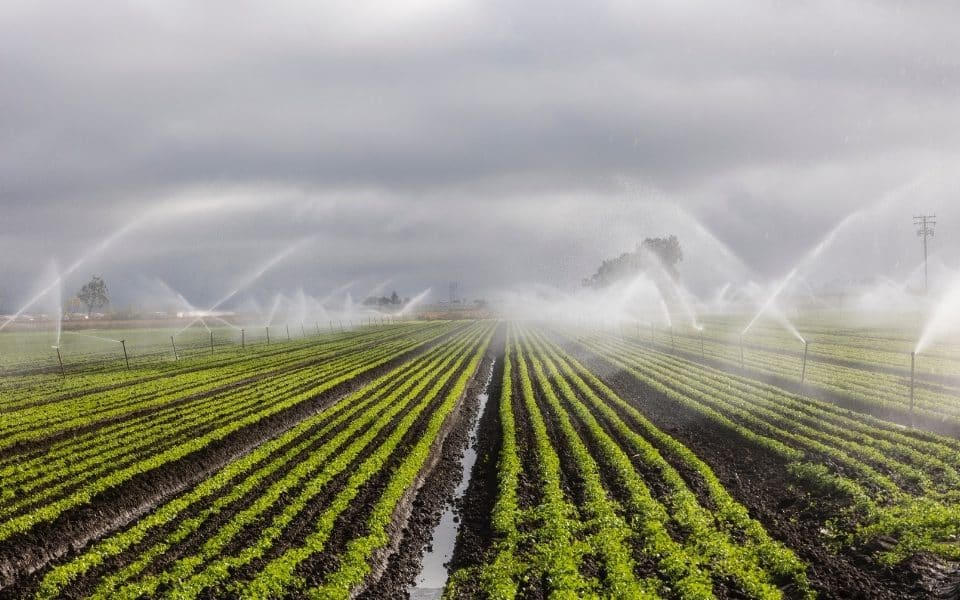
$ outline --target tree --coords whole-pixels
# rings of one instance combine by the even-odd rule
[[[646,250],[657,257],[663,267],[671,276],[675,280],[679,278],[679,273],[677,269],[677,264],[683,260],[683,256],[682,249],[676,235],[671,235],[666,238],[645,238],[640,245],[640,251]]]
[[[676,235],[663,238],[647,238],[635,247],[634,252],[625,252],[616,258],[603,260],[597,271],[589,278],[583,280],[583,285],[587,287],[600,288],[606,287],[618,281],[632,277],[643,271],[654,273],[664,272],[675,280],[679,278],[677,264],[683,260],[682,249]]]
[[[109,302],[108,289],[102,277],[94,275],[90,281],[84,285],[77,294],[77,298],[87,307],[88,318],[94,310],[106,306]]]
[[[393,291],[393,292],[390,298],[390,303],[394,305],[398,304],[400,303],[400,299],[396,291]]]

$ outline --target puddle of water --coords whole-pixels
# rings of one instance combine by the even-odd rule
[[[431,549],[423,557],[421,571],[413,587],[409,589],[411,600],[434,600],[440,598],[449,574],[444,564],[451,559],[459,527],[454,508],[456,501],[463,497],[469,484],[471,471],[477,458],[475,447],[476,437],[480,422],[485,410],[489,395],[485,392],[478,395],[478,410],[470,431],[470,442],[464,452],[461,461],[461,479],[454,492],[454,501],[448,503],[434,532],[431,542]],[[494,364],[492,361],[483,390],[487,389],[492,378]]]

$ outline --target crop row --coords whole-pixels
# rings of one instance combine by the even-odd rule
[[[231,348],[215,354],[204,354],[193,357],[134,366],[131,370],[119,369],[95,373],[70,374],[67,378],[53,377],[8,376],[0,378],[0,407],[5,412],[12,412],[18,409],[68,402],[65,406],[69,406],[84,395],[97,394],[126,389],[131,397],[139,393],[146,383],[154,385],[161,380],[172,390],[175,386],[197,385],[198,380],[210,384],[239,377],[252,375],[326,355],[332,355],[341,350],[356,345],[367,345],[396,339],[419,329],[423,329],[423,325],[405,325],[396,327],[369,329],[344,334],[326,335],[311,339],[252,347],[247,349]],[[202,378],[189,377],[200,373],[204,374]]]
[[[918,551],[929,551],[951,558],[960,556],[960,549],[954,543],[958,521],[948,519],[958,516],[960,457],[960,441],[904,427],[791,393],[769,385],[607,336],[590,336],[579,340],[586,348],[677,404],[678,409],[690,411],[738,435],[744,441],[774,454],[789,463],[790,471],[797,480],[821,489],[829,489],[850,499],[850,529],[833,533],[864,541],[888,534],[900,542],[884,555],[893,562]]]
[[[75,584],[93,590],[93,597],[116,598],[167,595],[190,598],[202,594],[278,595],[297,589],[304,595],[309,587],[297,566],[323,552],[333,526],[348,508],[366,520],[365,532],[340,548],[339,562],[343,574],[330,573],[327,583],[343,590],[359,585],[371,554],[385,543],[383,523],[424,463],[425,453],[438,439],[439,425],[445,422],[480,360],[493,328],[488,324],[476,324],[456,332],[451,338],[406,362],[226,466],[190,490],[162,504],[131,527],[101,540],[77,557],[48,571],[38,589],[38,597],[56,597]],[[375,480],[388,479],[373,507],[353,506],[358,495]]]
[[[498,496],[492,512],[494,543],[484,564],[455,573],[446,593],[455,597],[477,580],[483,594],[494,599],[540,594],[562,597],[600,596],[710,598],[716,585],[728,585],[753,598],[781,598],[780,586],[790,583],[802,595],[810,592],[803,565],[788,549],[770,539],[761,526],[729,496],[708,467],[674,439],[660,431],[585,368],[536,331],[514,328],[509,338],[499,408],[503,440],[499,462]],[[680,470],[704,481],[707,497],[701,498],[689,488]],[[598,563],[595,574],[584,570],[583,564]],[[533,447],[533,457],[523,458],[525,447]]]
[[[825,354],[841,358],[857,358],[856,350],[866,351],[871,364],[903,366],[903,356],[915,347],[924,325],[921,315],[899,319],[894,315],[884,315],[882,326],[874,320],[861,320],[828,315],[821,313],[813,313],[790,319],[792,323],[805,338],[820,346]],[[776,319],[761,318],[746,332],[745,342],[779,348],[788,348],[799,344],[795,334]],[[753,315],[707,315],[699,319],[708,335],[719,339],[736,341],[746,325],[751,321]],[[953,345],[933,343],[925,350],[931,362],[923,366],[930,372],[960,374],[960,350]]]
[[[903,422],[910,419],[910,395],[909,356],[900,355],[900,363],[906,362],[906,368],[901,374],[876,370],[877,365],[861,360],[848,364],[837,364],[832,358],[814,350],[822,346],[812,343],[806,366],[804,380],[808,388],[852,400],[856,406],[881,416],[894,416]],[[703,356],[726,365],[731,370],[739,369],[742,365],[751,372],[779,377],[787,381],[799,382],[801,373],[802,349],[798,352],[753,345],[746,346],[741,363],[739,347],[735,344],[707,338],[701,346],[698,336],[676,335],[673,342],[660,338],[656,345],[661,351],[676,348],[696,356]],[[920,373],[914,393],[914,414],[930,421],[960,425],[960,387],[927,380]],[[863,350],[846,351],[847,360]],[[798,345],[794,338],[792,345]]]
[[[408,352],[432,339],[435,333],[425,338],[414,334],[400,347],[386,346],[363,350],[309,369],[257,380],[242,388],[231,389],[219,394],[198,398],[187,404],[180,404],[170,409],[169,414],[152,414],[63,441],[46,450],[27,457],[10,456],[4,459],[0,540],[27,531],[38,522],[51,521],[67,510],[88,503],[97,494],[165,464],[179,460],[243,428],[253,426],[267,418],[313,398],[336,386],[349,381]]]

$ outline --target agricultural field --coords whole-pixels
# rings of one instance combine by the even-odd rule
[[[826,327],[811,337],[821,349],[808,357],[805,387],[797,386],[789,340],[773,329],[753,330],[744,368],[722,322],[706,323],[704,340],[696,333],[563,326],[525,321],[469,320],[396,323],[311,332],[241,345],[229,339],[211,348],[198,338],[177,357],[147,351],[131,363],[78,354],[71,370],[19,368],[0,378],[0,598],[406,597],[487,598],[890,598],[948,596],[960,586],[960,441],[921,421],[909,428],[876,407],[894,403],[897,417],[910,417],[894,358],[871,372],[869,361],[895,355],[900,343],[895,330],[844,332]],[[954,400],[948,372],[957,354],[945,346],[931,351],[915,414],[946,422]],[[417,584],[445,512],[456,513],[440,585]],[[865,382],[890,394],[885,401],[850,378],[841,402],[838,387],[848,371],[826,371],[827,367],[862,372]],[[470,469],[460,462],[465,451],[476,457]]]
[[[897,327],[852,326],[840,317],[822,315],[799,320],[796,324],[808,344],[806,367],[803,368],[804,342],[777,324],[759,324],[741,337],[744,319],[725,317],[703,318],[702,331],[687,327],[653,329],[620,327],[615,331],[620,337],[642,340],[664,351],[683,354],[687,358],[720,368],[730,370],[858,410],[906,424],[914,423],[954,436],[960,435],[960,351],[944,343],[935,345],[915,358],[914,407],[910,408],[911,356],[918,334],[916,323],[904,322]]]
[[[960,2],[600,2],[149,2],[4,2],[0,25],[0,600],[82,599],[423,600],[960,600]]]

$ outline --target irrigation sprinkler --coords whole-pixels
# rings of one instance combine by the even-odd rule
[[[240,333],[241,331],[241,348],[244,349],[245,347],[245,330],[241,328]]]
[[[913,420],[914,412],[914,398],[915,376],[915,363],[916,353],[914,350],[911,354],[911,367],[910,390],[910,405],[911,421]]]
[[[285,325],[286,331],[286,336],[288,341],[292,340],[291,339],[290,333],[289,326],[288,324]]]
[[[214,338],[212,329],[209,333],[209,337],[210,343],[211,354],[214,354]]]
[[[125,343],[125,339],[121,339],[120,342],[122,346],[126,367],[129,371],[130,368],[128,355]]]
[[[744,347],[743,334],[741,333],[739,337],[740,359],[740,365],[742,371],[745,367],[744,356]]]
[[[801,388],[803,387],[805,379],[805,371],[807,359],[809,341],[805,340],[804,343],[804,348],[801,373],[800,384]]]
[[[670,332],[671,348],[675,350],[675,340],[673,327],[674,326],[670,325]]]
[[[55,346],[52,346],[56,351],[60,369],[61,375],[65,379],[65,372],[62,357],[61,351],[59,345]]]
[[[702,359],[705,359],[704,340],[703,328],[701,327],[699,331],[700,339],[700,343],[701,355]]]
[[[177,349],[175,344],[174,337],[175,336],[170,336],[171,344],[173,349],[175,360],[179,360],[179,357]]]
[[[266,336],[266,341],[269,346],[270,343],[270,339],[269,326],[265,326]]]
[[[305,327],[303,323],[302,322],[301,325],[302,337],[306,338]]]
[[[320,329],[319,322],[315,322],[315,326],[318,337],[321,333]]]

